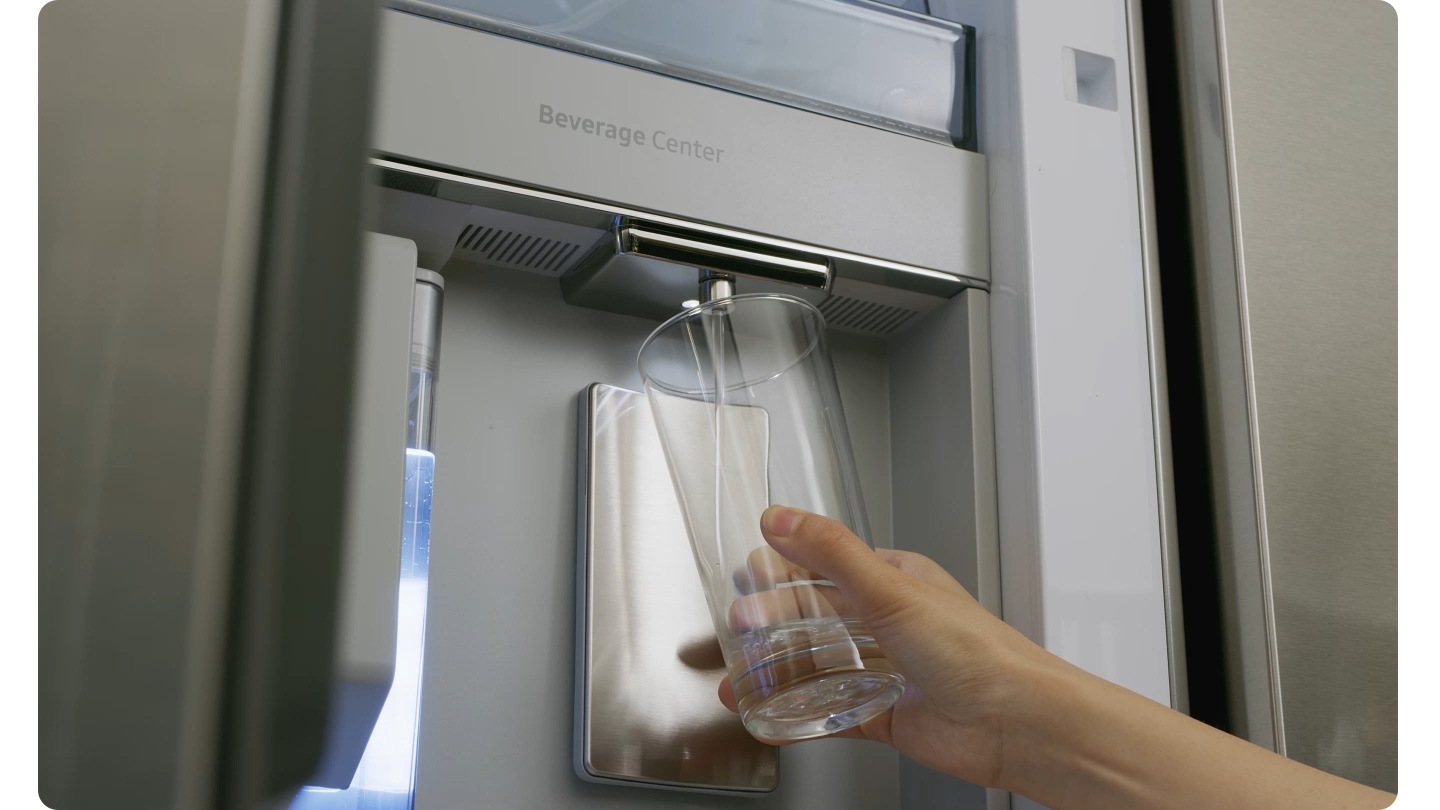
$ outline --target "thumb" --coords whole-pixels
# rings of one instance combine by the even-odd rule
[[[863,619],[872,624],[904,610],[916,602],[918,582],[879,558],[876,553],[839,521],[790,507],[771,506],[761,516],[761,530],[767,542],[785,558],[803,568],[816,572],[839,587]]]

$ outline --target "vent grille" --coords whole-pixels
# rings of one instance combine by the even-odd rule
[[[456,248],[482,261],[548,274],[555,274],[566,268],[569,262],[582,247],[578,244],[562,240],[545,238],[500,228],[472,224],[466,226],[457,240]]]
[[[919,313],[912,309],[862,300],[841,295],[832,295],[820,303],[819,309],[830,326],[880,335],[888,335],[899,329]]]

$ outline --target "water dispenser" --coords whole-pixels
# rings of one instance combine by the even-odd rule
[[[892,806],[901,789],[949,793],[974,789],[902,764],[893,753],[843,740],[780,751],[755,741],[714,696],[723,669],[652,416],[640,391],[636,357],[642,341],[662,321],[699,301],[734,294],[775,293],[807,300],[823,315],[876,543],[889,546],[898,538],[945,563],[985,600],[997,598],[989,364],[986,165],[945,123],[923,133],[831,104],[796,103],[753,80],[698,75],[705,53],[688,65],[635,63],[596,38],[616,25],[541,34],[486,12],[411,3],[386,13],[371,177],[378,200],[372,231],[415,243],[419,266],[442,272],[446,281],[438,409],[444,416],[443,468],[436,481],[414,802],[417,808],[458,806],[476,795],[500,806],[625,806],[642,789],[685,790],[699,803],[746,795],[775,808],[795,804],[787,789],[836,807]],[[913,14],[860,9],[860,16],[946,40],[947,115],[964,105],[966,28],[930,26]]]

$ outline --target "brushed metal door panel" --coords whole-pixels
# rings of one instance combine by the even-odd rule
[[[1397,444],[1396,19],[1389,5],[1371,0],[1250,0],[1223,3],[1223,24],[1245,323],[1248,332],[1257,482],[1269,559],[1285,752],[1294,758],[1385,789],[1395,788],[1396,712]]]
[[[1177,5],[1197,259],[1200,324],[1219,536],[1232,729],[1301,761],[1377,787],[1396,789],[1397,443],[1396,16],[1389,5],[1375,0],[1198,0]]]
[[[777,782],[776,748],[758,743],[715,697],[716,685],[726,672],[686,538],[686,530],[645,394],[596,383],[581,396],[582,475],[577,567],[576,772],[584,779],[657,785],[692,790],[761,792],[773,790]]]

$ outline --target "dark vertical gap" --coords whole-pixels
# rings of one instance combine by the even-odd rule
[[[1197,299],[1197,265],[1193,248],[1183,126],[1176,21],[1177,5],[1188,0],[1142,0],[1152,165],[1155,192],[1161,301],[1164,324],[1177,535],[1190,715],[1210,725],[1229,731],[1229,703],[1224,672],[1217,536],[1214,514]]]

